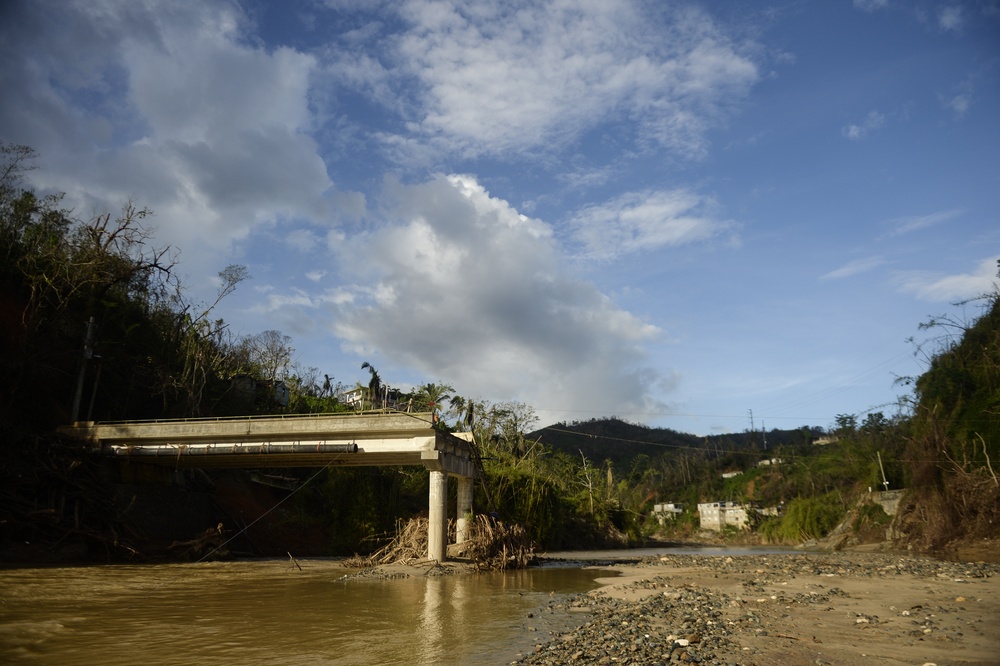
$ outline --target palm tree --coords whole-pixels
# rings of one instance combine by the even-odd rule
[[[475,421],[476,403],[471,398],[467,399],[457,395],[449,399],[449,404],[452,412],[456,414],[457,425],[461,425],[471,429]]]
[[[361,368],[369,370],[371,377],[368,386],[368,393],[373,409],[375,408],[376,401],[381,393],[381,388],[382,384],[380,376],[374,367],[366,361],[362,364]],[[363,410],[363,401],[362,403],[362,412]]]
[[[447,401],[452,399],[452,394],[455,390],[452,386],[445,384],[426,383],[419,388],[415,397],[420,407],[430,409],[436,421],[438,412],[442,405]]]

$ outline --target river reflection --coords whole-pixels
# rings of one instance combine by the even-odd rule
[[[178,565],[86,567],[0,570],[0,663],[106,665],[121,664],[504,664],[571,621],[567,616],[536,612],[552,595],[579,592],[595,587],[594,579],[608,572],[565,567],[492,574],[424,576],[419,569],[405,579],[383,580],[369,579],[339,580],[347,571],[331,560],[302,561],[302,572],[279,560]]]

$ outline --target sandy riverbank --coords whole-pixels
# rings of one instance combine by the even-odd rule
[[[637,564],[611,566],[623,576],[604,580],[602,588],[574,598],[564,605],[581,616],[581,627],[537,644],[535,652],[520,659],[519,664],[845,664],[849,665],[1000,664],[1000,563],[949,562],[901,555],[838,552],[731,556],[670,555],[647,558]]]

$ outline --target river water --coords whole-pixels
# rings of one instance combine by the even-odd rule
[[[509,664],[516,656],[549,639],[549,631],[563,629],[575,620],[567,612],[538,611],[560,595],[596,588],[595,579],[609,572],[575,567],[542,567],[519,572],[426,576],[417,568],[406,579],[340,579],[344,574],[357,573],[332,560],[300,560],[302,571],[286,559],[189,564],[0,569],[0,664],[126,665],[305,664]]]

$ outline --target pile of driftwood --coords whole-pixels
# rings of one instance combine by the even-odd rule
[[[475,515],[472,521],[470,539],[462,544],[465,549],[465,556],[469,558],[478,571],[493,571],[511,569],[523,569],[535,562],[534,545],[523,526],[515,524],[506,524],[487,515]]]
[[[356,555],[345,562],[347,566],[358,568],[369,568],[377,566],[397,563],[410,564],[426,561],[427,550],[427,519],[418,519],[403,522],[398,520],[396,534],[394,538],[385,545],[366,557]]]
[[[521,525],[509,525],[486,515],[477,515],[472,518],[469,538],[459,546],[462,557],[467,558],[478,571],[493,571],[525,568],[535,561],[534,545]],[[367,557],[356,556],[345,562],[348,566],[363,568],[392,564],[415,564],[427,562],[427,519],[417,518],[398,524],[396,535],[390,542]],[[453,535],[454,525],[449,520],[449,534]]]

